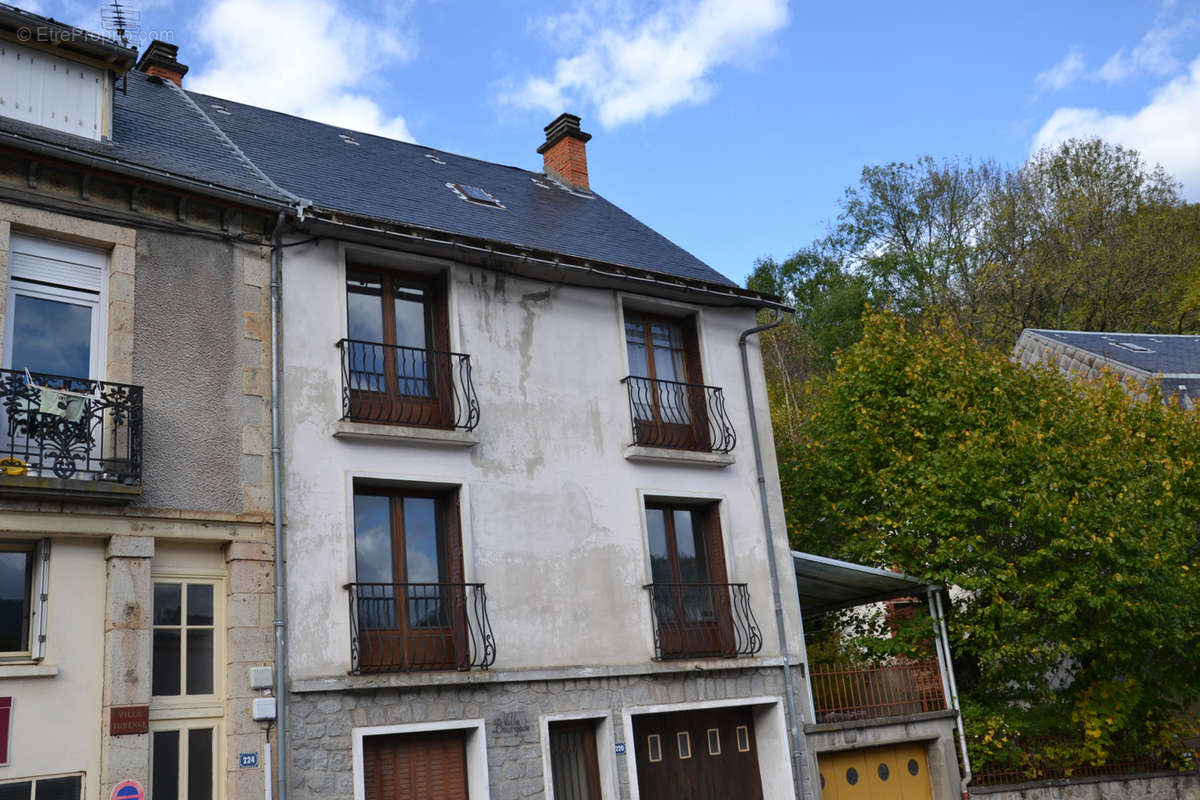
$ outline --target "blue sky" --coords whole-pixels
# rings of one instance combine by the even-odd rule
[[[201,3],[126,2],[139,11],[142,38],[158,33],[180,45],[180,59],[191,66],[185,87],[498,162],[540,170],[541,128],[563,109],[584,117],[592,187],[727,275],[741,282],[758,256],[784,257],[822,234],[844,190],[867,164],[959,155],[1017,165],[1039,146],[1074,135],[1100,135],[1138,149],[1180,178],[1190,199],[1200,200],[1200,0],[1101,2],[945,2],[805,3],[783,0],[600,0],[468,2],[457,0],[404,0],[383,4],[333,0],[227,0]],[[39,0],[23,6],[83,27],[99,27],[98,2]]]

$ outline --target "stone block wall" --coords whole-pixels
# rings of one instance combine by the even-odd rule
[[[1200,800],[1200,774],[1152,774],[1039,782],[1007,786],[971,788],[970,797],[979,800]]]
[[[782,670],[771,668],[753,669],[712,671],[701,676],[685,673],[552,680],[500,682],[292,694],[289,707],[290,788],[292,800],[310,800],[353,797],[352,728],[484,718],[491,800],[518,800],[545,796],[540,719],[543,715],[589,712],[611,713],[616,742],[625,742],[623,709],[700,701],[783,696]],[[634,757],[631,742],[627,754],[615,756],[618,797],[631,798],[627,760]],[[814,796],[806,782],[806,800]]]

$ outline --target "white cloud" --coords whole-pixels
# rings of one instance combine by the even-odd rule
[[[1082,51],[1077,47],[1073,47],[1062,60],[1049,69],[1037,75],[1033,81],[1038,94],[1066,89],[1082,77],[1087,72]]]
[[[1179,69],[1180,64],[1173,52],[1174,41],[1193,28],[1195,23],[1191,20],[1185,20],[1172,26],[1153,27],[1131,51],[1122,48],[1112,55],[1095,73],[1095,78],[1111,83],[1116,83],[1141,74],[1160,76],[1170,75]]]
[[[1149,163],[1159,163],[1170,173],[1184,184],[1186,195],[1200,199],[1200,105],[1200,58],[1192,62],[1186,73],[1157,89],[1146,106],[1129,115],[1109,113],[1098,109],[1062,108],[1055,111],[1034,137],[1034,149],[1056,144],[1070,138],[1097,137],[1138,150]]]
[[[715,92],[710,74],[719,66],[733,62],[747,62],[760,55],[768,37],[788,23],[787,0],[674,0],[653,10],[638,11],[628,2],[591,0],[568,12],[535,21],[533,28],[564,54],[556,62],[551,75],[530,77],[501,94],[502,103],[556,113],[583,102],[595,108],[604,127],[612,127],[665,113],[680,103],[703,103]]]
[[[378,18],[360,18],[334,0],[220,0],[201,14],[198,23],[199,40],[213,56],[187,76],[185,87],[201,92],[290,113],[349,129],[410,141],[414,140],[403,116],[389,116],[376,101],[355,88],[415,56],[416,47],[404,24],[406,6],[386,6],[371,10]],[[181,58],[186,64],[188,54],[181,52]]]

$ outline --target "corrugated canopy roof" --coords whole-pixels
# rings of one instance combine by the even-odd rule
[[[792,550],[793,565],[796,576],[802,617],[809,618],[826,613],[893,598],[925,594],[928,589],[940,589],[939,585],[903,574]]]

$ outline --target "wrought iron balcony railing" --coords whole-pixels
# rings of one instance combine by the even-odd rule
[[[0,475],[103,481],[140,487],[142,464],[143,387],[19,370],[0,370]]]
[[[702,657],[730,657],[754,655],[761,650],[763,643],[762,635],[752,609],[747,584],[680,583],[676,584],[657,583],[644,586],[649,592],[655,637],[656,660]]]
[[[341,352],[342,390],[342,419],[351,421],[472,430],[479,424],[480,409],[472,379],[470,356],[465,354],[392,345],[343,338],[336,344]]]
[[[717,387],[632,376],[628,376],[621,381],[627,385],[633,429],[633,444],[642,446],[723,453],[731,452],[736,443],[736,435],[726,412],[722,390]]]
[[[939,667],[936,660],[899,660],[892,663],[878,666],[863,666],[848,664],[812,665],[811,684],[817,722],[837,722],[851,720],[883,718],[947,709]]]
[[[496,649],[489,618],[484,583],[424,583],[352,583],[345,586],[349,593],[350,610],[352,669],[357,673],[488,668],[495,662]]]

